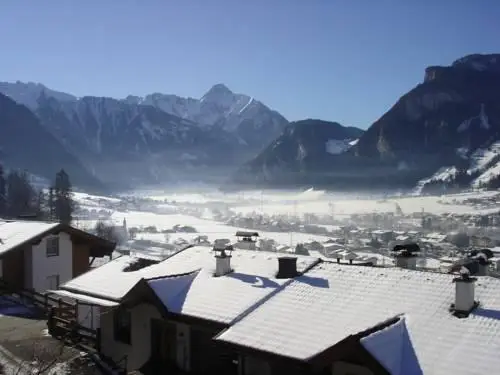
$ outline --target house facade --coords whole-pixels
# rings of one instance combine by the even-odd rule
[[[500,280],[486,276],[470,277],[426,272],[396,267],[389,268],[322,261],[310,256],[285,257],[269,252],[231,249],[194,247],[184,250],[158,263],[141,268],[133,267],[135,259],[124,256],[61,285],[60,294],[100,306],[100,353],[129,371],[140,370],[146,374],[167,373],[170,368],[197,374],[263,375],[326,375],[451,374],[462,375],[496,373],[500,365],[500,322],[498,313],[500,309]],[[479,371],[471,371],[471,360]]]
[[[122,363],[128,370],[140,369],[144,373],[156,374],[169,369],[174,369],[197,374],[211,374],[215,373],[238,374],[238,351],[214,343],[213,337],[225,329],[227,325],[201,319],[189,318],[175,314],[170,314],[164,309],[153,303],[140,303],[132,307],[119,306],[115,308],[102,310],[100,326],[101,350],[102,354]]]
[[[188,372],[205,374],[222,373],[239,374],[239,353],[232,348],[217,344],[212,338],[226,329],[248,309],[286,283],[290,279],[278,277],[279,255],[273,253],[235,249],[232,255],[227,254],[233,250],[226,250],[214,255],[215,250],[204,246],[195,246],[181,251],[159,263],[129,272],[134,261],[131,257],[122,256],[61,286],[59,294],[81,301],[92,301],[100,312],[99,332],[101,354],[120,364],[130,371],[137,370],[153,373],[172,367]],[[299,256],[295,266],[299,273],[319,262],[316,257]]]
[[[145,374],[154,374],[180,370],[187,373],[199,374],[256,375],[279,375],[283,374],[296,375],[391,375],[376,359],[362,347],[359,340],[368,333],[363,333],[348,339],[310,361],[303,361],[273,353],[269,353],[238,346],[228,345],[215,339],[231,326],[201,319],[197,319],[170,313],[153,302],[141,302],[134,306],[121,305],[111,308],[101,308],[100,335],[101,342],[100,346],[102,355],[112,359],[129,371],[138,370]],[[380,329],[377,325],[370,333]]]
[[[70,226],[57,223],[52,223],[28,221],[0,221],[0,278],[10,287],[16,289],[28,289],[40,292],[56,289],[62,284],[90,270],[90,262],[93,257],[110,256],[114,248],[114,244]]]

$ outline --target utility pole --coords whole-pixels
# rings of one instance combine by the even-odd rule
[[[294,204],[294,210],[293,219],[296,220],[297,216],[297,202],[295,199]],[[293,248],[292,243],[293,235],[293,231],[290,231],[290,247]]]

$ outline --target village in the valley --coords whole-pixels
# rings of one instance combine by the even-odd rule
[[[376,265],[390,267],[396,263],[391,253],[394,246],[415,243],[421,247],[416,268],[447,272],[452,263],[465,257],[471,249],[490,249],[495,253],[500,251],[500,194],[492,192],[461,194],[438,197],[416,197],[370,200],[348,200],[337,204],[327,199],[317,199],[318,192],[307,191],[294,197],[285,197],[279,204],[264,202],[258,194],[236,203],[213,200],[205,202],[176,202],[175,196],[171,199],[129,197],[119,200],[111,200],[104,198],[84,198],[85,205],[80,206],[80,219],[75,224],[90,231],[99,222],[112,227],[118,242],[116,252],[160,261],[189,245],[213,246],[216,240],[225,239],[236,249],[246,249],[293,254],[309,255],[332,261],[349,260],[356,262],[368,260]],[[235,234],[244,231],[255,234],[250,244]],[[496,257],[492,261],[491,271],[496,271]],[[411,209],[402,210],[400,201]],[[365,204],[373,205],[373,210],[364,208]],[[314,214],[315,206],[321,206]]]
[[[77,205],[71,225],[25,219],[0,221],[0,278],[2,290],[0,313],[0,374],[35,374],[161,373],[230,374],[387,374],[391,365],[387,347],[412,345],[414,358],[405,358],[406,373],[465,374],[469,345],[455,337],[458,331],[479,346],[475,358],[487,369],[500,365],[494,344],[500,322],[500,193],[488,191],[437,196],[375,197],[336,197],[311,189],[301,193],[177,194],[172,193],[103,197],[74,193]]]

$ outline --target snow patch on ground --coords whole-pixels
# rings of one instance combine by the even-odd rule
[[[486,167],[490,163],[494,160],[494,158],[500,156],[500,141],[493,143],[490,147],[486,148],[477,149],[471,156],[471,163],[469,171],[474,172],[478,171]]]
[[[418,182],[414,191],[414,195],[420,195],[425,185],[432,182],[442,181],[443,182],[448,182],[455,178],[458,172],[457,168],[454,166],[449,166],[441,168],[431,176],[423,179]]]
[[[480,128],[487,130],[491,128],[488,117],[485,110],[485,105],[481,103],[480,111],[478,115],[465,120],[458,126],[457,131],[458,132],[463,132],[469,129],[474,120],[478,120]]]
[[[463,159],[467,159],[467,154],[469,150],[467,147],[461,147],[456,150],[457,155]]]
[[[340,154],[344,152],[351,147],[347,140],[341,140],[331,139],[327,141],[325,145],[327,154],[328,153],[334,155]]]
[[[73,198],[80,203],[81,202],[86,202],[90,201],[93,202],[101,200],[105,200],[111,202],[116,202],[114,203],[120,202],[120,198],[114,198],[105,196],[101,196],[93,195],[81,192],[73,192]]]
[[[489,182],[496,177],[500,175],[500,162],[498,162],[492,166],[482,173],[479,177],[474,180],[472,184],[474,187],[478,187],[482,184],[485,184]]]

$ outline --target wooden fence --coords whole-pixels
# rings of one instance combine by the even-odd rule
[[[48,319],[48,329],[50,334],[54,337],[63,341],[74,344],[74,343],[78,343],[87,347],[95,349],[99,352],[99,344],[100,340],[99,329],[95,330],[80,325],[74,320],[68,320],[56,315],[52,315],[50,314]]]
[[[22,303],[30,305],[38,309],[46,315],[52,310],[56,311],[56,316],[70,320],[77,320],[77,304],[63,300],[62,298],[52,296],[48,293],[41,293],[31,289],[21,289],[12,287],[5,282],[4,280],[0,279],[0,288],[3,292],[8,294],[12,297],[17,299]]]
[[[37,309],[47,317],[47,324],[51,335],[57,338],[74,343],[78,342],[93,348],[98,348],[99,342],[99,330],[88,328],[83,326],[78,323],[78,302],[69,302],[59,297],[55,297],[48,293],[41,293],[31,289],[24,289],[14,288],[0,278],[0,290],[3,294],[7,294],[12,298],[23,304],[35,307]]]

